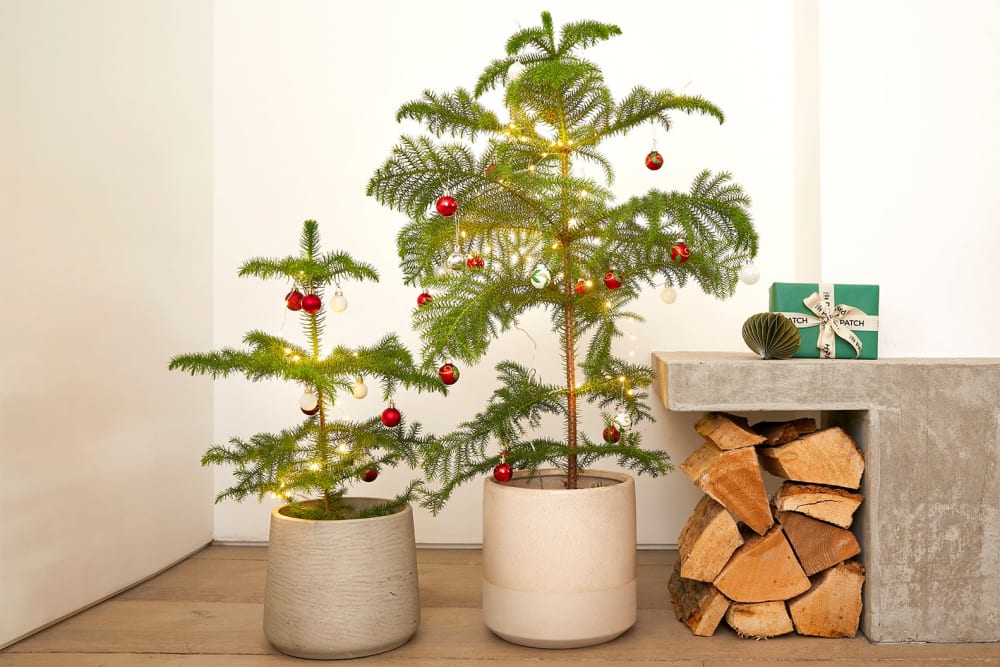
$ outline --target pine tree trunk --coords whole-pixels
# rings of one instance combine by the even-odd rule
[[[568,268],[565,272],[564,289],[566,297],[565,320],[565,354],[567,390],[567,436],[569,451],[567,466],[566,489],[577,489],[577,458],[575,452],[577,444],[577,404],[575,370],[574,325],[573,293]],[[568,266],[569,254],[568,249],[564,254],[566,267]]]
[[[320,389],[314,388],[317,396],[319,411],[319,430],[317,441],[320,463],[325,474],[329,459],[329,445],[326,427],[324,396]],[[310,313],[309,320],[308,335],[311,343],[314,361],[320,361],[320,338],[316,315]],[[332,515],[332,509],[330,492],[329,488],[323,488],[323,501],[325,513],[328,517]],[[310,280],[308,287],[309,293],[317,293],[317,289]],[[308,255],[309,261],[314,259],[311,251]]]
[[[565,312],[564,330],[565,340],[565,354],[567,393],[567,442],[568,450],[566,489],[577,489],[578,482],[577,458],[575,452],[577,444],[577,405],[575,367],[575,331],[571,255],[568,241],[569,229],[569,218],[564,205],[562,214],[563,234],[563,261]],[[569,162],[567,153],[562,153],[562,176],[565,180],[569,174]],[[563,201],[566,202],[567,192],[564,184],[563,189]]]

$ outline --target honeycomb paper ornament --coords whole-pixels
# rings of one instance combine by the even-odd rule
[[[800,348],[801,336],[796,326],[784,316],[778,313],[767,312],[753,315],[746,320],[742,329],[743,338],[747,345],[764,359],[788,359]]]

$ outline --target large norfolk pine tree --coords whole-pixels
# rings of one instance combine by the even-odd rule
[[[424,362],[431,366],[452,360],[472,364],[484,355],[491,339],[515,325],[521,315],[538,306],[550,313],[552,330],[560,338],[564,376],[559,384],[544,384],[522,364],[508,360],[497,365],[499,387],[483,410],[426,450],[429,471],[445,483],[434,502],[439,506],[458,484],[492,470],[504,452],[514,468],[535,468],[546,462],[564,469],[566,488],[577,488],[579,469],[607,456],[639,473],[660,474],[671,470],[666,453],[641,449],[639,434],[628,426],[651,417],[647,402],[653,369],[616,357],[612,347],[624,321],[642,319],[627,308],[645,286],[695,282],[706,292],[722,299],[734,291],[740,268],[756,256],[757,238],[748,211],[749,199],[727,173],[700,172],[688,192],[654,190],[618,203],[611,192],[614,169],[600,151],[601,143],[652,123],[670,131],[670,112],[707,115],[723,121],[722,111],[706,99],[637,87],[618,102],[612,96],[597,65],[583,58],[581,51],[622,32],[616,25],[590,21],[566,24],[556,35],[550,13],[544,12],[541,26],[518,31],[507,41],[505,57],[488,64],[471,93],[465,87],[443,94],[429,91],[398,109],[397,120],[412,119],[425,125],[428,134],[404,137],[369,182],[367,194],[410,217],[396,238],[406,283],[425,287],[435,298],[415,312],[414,323],[422,338]],[[599,405],[607,425],[619,414],[619,441],[603,442],[578,429],[582,403]],[[536,437],[532,432],[546,415],[556,415],[565,423],[564,439]],[[432,209],[444,192],[453,196],[459,207],[452,217],[437,216]],[[501,87],[506,109],[499,114],[483,106],[481,95]],[[457,245],[461,254],[485,259],[480,269],[474,262],[449,271]],[[686,262],[671,253],[680,241],[691,251]],[[604,173],[602,183],[582,176],[581,167]],[[610,284],[623,283],[613,290],[601,279],[613,269]]]

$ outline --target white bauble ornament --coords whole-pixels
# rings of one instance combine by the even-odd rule
[[[757,266],[753,263],[749,263],[741,268],[740,273],[740,279],[744,284],[751,285],[756,284],[760,278],[760,272]]]
[[[341,312],[345,311],[348,305],[347,299],[344,296],[342,291],[338,289],[329,304],[331,309],[335,312]]]
[[[675,302],[677,298],[677,291],[674,287],[670,286],[665,286],[661,292],[660,295],[661,300],[666,304],[671,304]]]
[[[521,76],[526,69],[524,65],[519,62],[515,62],[507,69],[507,81],[511,82],[515,80]]]
[[[306,414],[309,415],[315,414],[318,410],[319,404],[318,397],[309,390],[307,390],[300,398],[299,402],[301,411]]]
[[[460,268],[466,264],[466,259],[464,255],[457,250],[455,250],[447,259],[447,264],[452,270]]]
[[[551,275],[548,268],[543,264],[538,264],[532,272],[530,280],[533,287],[537,289],[543,289],[551,282]]]
[[[362,399],[366,397],[368,392],[368,388],[364,383],[362,377],[358,377],[351,389],[352,396],[358,399]]]

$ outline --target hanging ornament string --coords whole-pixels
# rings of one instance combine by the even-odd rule
[[[465,264],[466,260],[461,251],[461,233],[458,219],[456,215],[454,222],[455,233],[453,251],[448,257],[446,261],[446,271],[450,273],[457,269],[461,269]],[[447,215],[452,216],[457,208],[457,203]],[[450,193],[450,188],[445,192]]]
[[[514,328],[520,331],[531,341],[533,348],[532,347],[531,365],[529,372],[529,380],[535,380],[538,375],[535,365],[538,346],[536,340],[525,330],[515,323]]]
[[[657,151],[656,140],[656,129],[655,122],[651,119],[651,139],[652,147],[645,159],[645,165],[649,170],[654,171],[659,170],[663,165],[664,161],[662,155]]]

